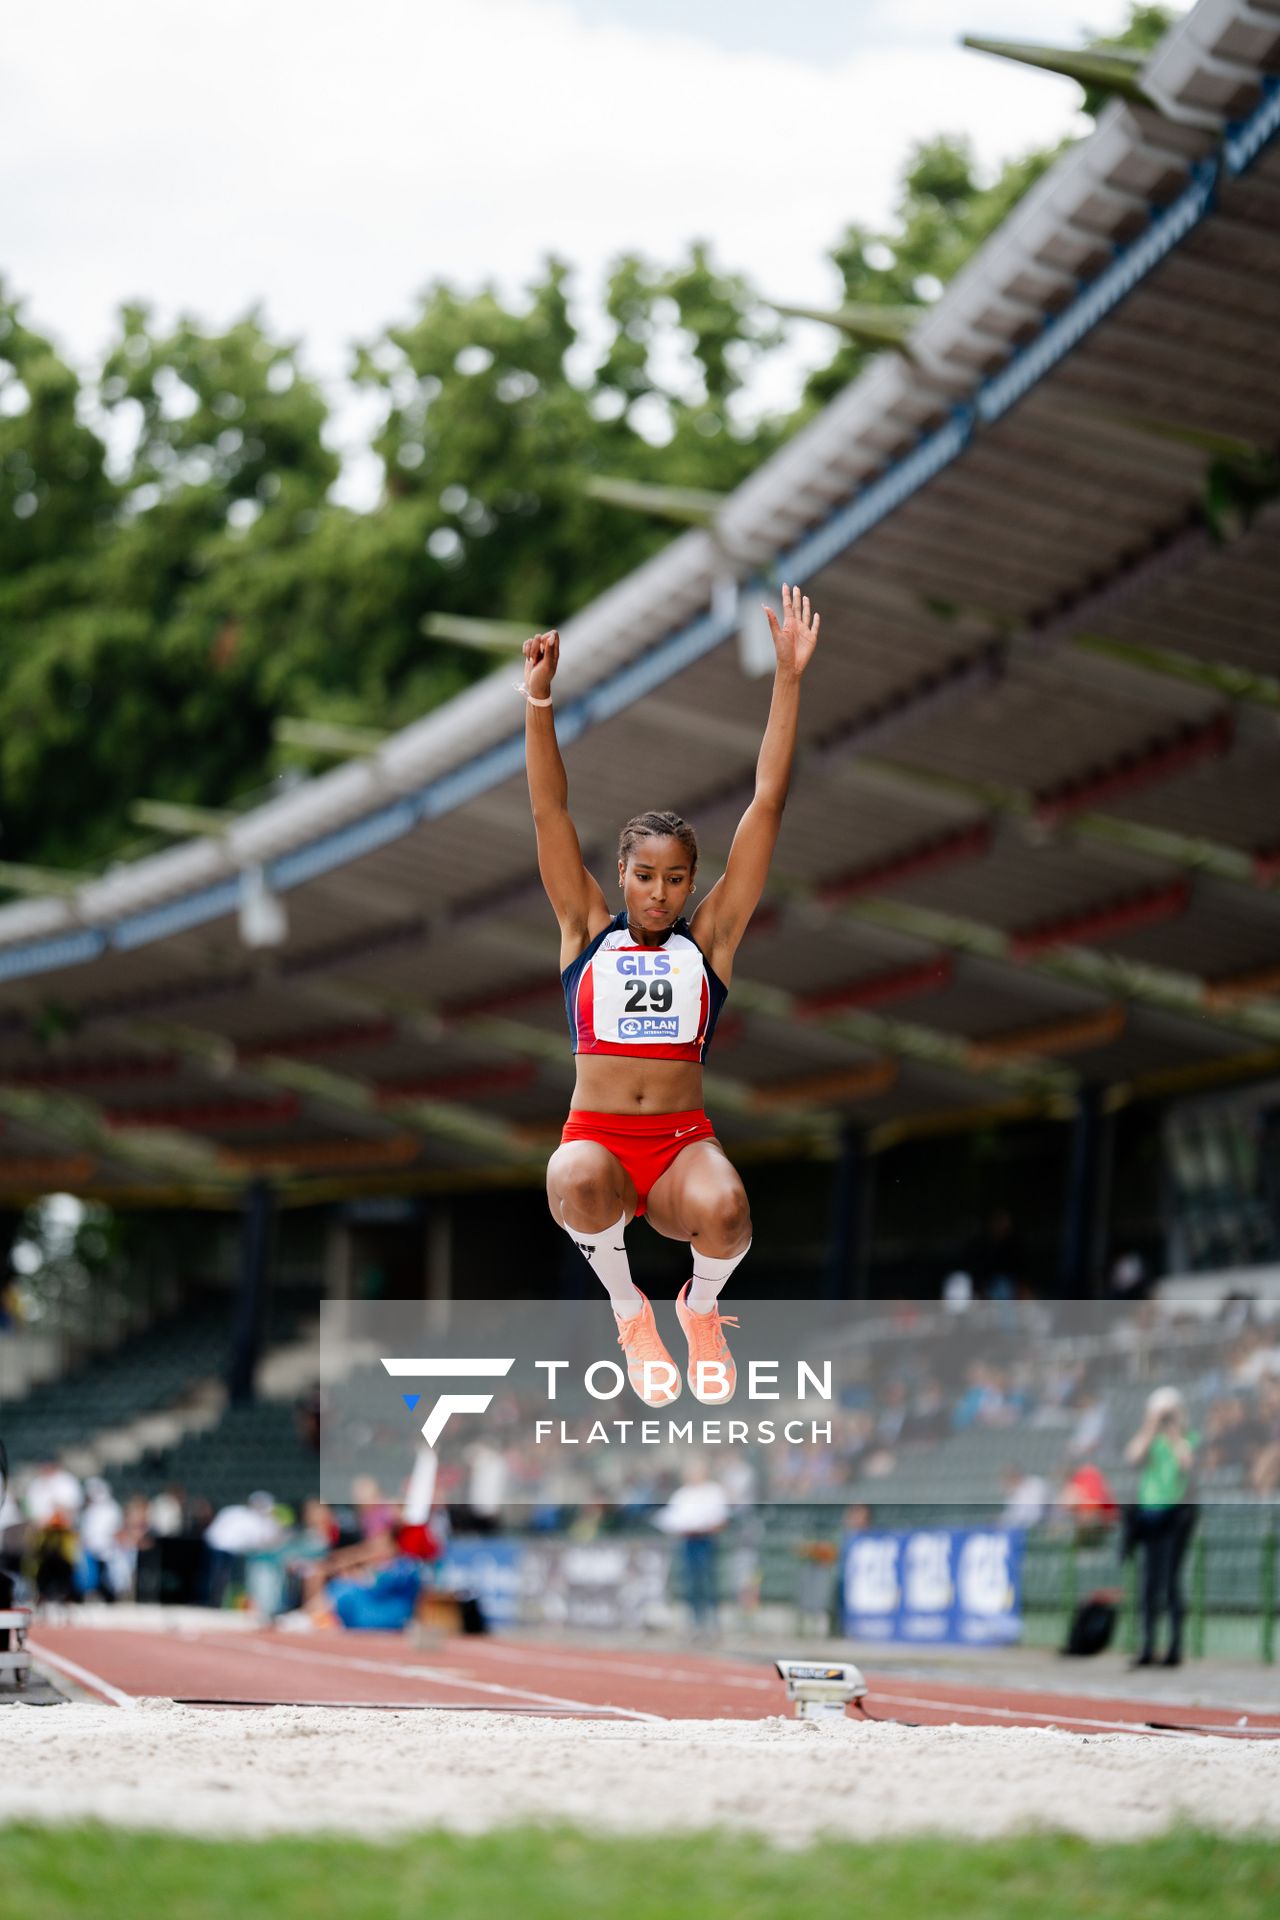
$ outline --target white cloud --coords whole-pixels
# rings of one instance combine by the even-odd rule
[[[573,262],[589,295],[613,254],[634,248],[671,261],[694,236],[713,240],[718,258],[778,296],[813,304],[835,292],[824,253],[850,219],[883,220],[908,143],[943,129],[967,130],[987,163],[1056,136],[1070,123],[1075,89],[958,50],[954,8],[937,0],[893,0],[904,40],[887,38],[888,4],[866,7],[868,43],[855,59],[821,68],[778,54],[725,52],[703,40],[590,20],[561,0],[368,0],[356,9],[343,0],[136,0],[125,10],[74,0],[11,12],[0,52],[0,174],[9,211],[4,269],[42,324],[81,359],[100,348],[120,299],[149,298],[166,318],[183,309],[223,324],[260,297],[274,326],[306,340],[310,364],[332,380],[346,368],[350,343],[409,313],[415,292],[434,276],[517,288],[549,250]],[[1112,0],[1090,7],[1094,23],[1112,24],[1123,8]],[[1009,25],[1016,9],[1002,3],[972,10]],[[356,410],[343,415],[346,432],[359,432]]]

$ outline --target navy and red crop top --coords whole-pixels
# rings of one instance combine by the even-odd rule
[[[648,1059],[703,1061],[729,990],[711,968],[683,918],[677,921],[661,947],[638,946],[629,930],[624,909],[561,974],[573,1053],[590,1053]]]

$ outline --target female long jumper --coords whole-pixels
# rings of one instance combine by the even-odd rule
[[[569,1233],[610,1296],[633,1389],[652,1407],[667,1407],[680,1393],[680,1375],[658,1333],[652,1306],[632,1281],[623,1236],[630,1219],[643,1214],[661,1235],[691,1244],[692,1272],[675,1305],[689,1347],[689,1390],[709,1405],[729,1400],[737,1380],[723,1328],[738,1322],[720,1315],[717,1296],[752,1243],[748,1198],[702,1107],[702,1065],[730,984],[734,955],[764,889],[788,791],[796,740],[801,679],[816,649],[820,622],[799,590],[782,586],[783,622],[766,606],[776,657],[771,706],[757,765],[754,795],[737,828],[724,872],[687,920],[684,911],[696,889],[697,843],[693,828],[673,812],[643,812],[627,822],[620,835],[617,878],[623,906],[616,914],[586,867],[567,803],[567,777],[556,739],[551,688],[559,659],[559,634],[543,633],[524,643],[527,769],[541,877],[559,923],[561,975],[577,1072],[569,1116],[546,1173],[552,1218]]]

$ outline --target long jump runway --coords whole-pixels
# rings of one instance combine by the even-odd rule
[[[397,1634],[317,1632],[306,1636],[267,1630],[118,1630],[110,1626],[41,1624],[31,1639],[32,1651],[47,1669],[126,1712],[143,1699],[167,1699],[191,1706],[228,1709],[299,1705],[514,1714],[620,1722],[757,1721],[790,1714],[782,1683],[769,1664],[696,1651],[595,1649],[476,1637],[421,1649]],[[1067,1732],[1274,1740],[1280,1737],[1280,1715],[1075,1693],[1065,1689],[1031,1691],[877,1673],[867,1670],[869,1718],[917,1726],[1057,1728]]]

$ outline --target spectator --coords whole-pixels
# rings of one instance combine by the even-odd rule
[[[1025,1269],[1025,1258],[1010,1214],[1004,1208],[996,1208],[990,1216],[985,1231],[977,1237],[963,1266],[972,1275],[981,1298],[1008,1301],[1017,1298]]]
[[[949,1311],[959,1314],[965,1312],[972,1302],[974,1295],[973,1277],[966,1271],[955,1270],[944,1279],[941,1299]]]
[[[1256,1451],[1249,1467],[1249,1482],[1253,1492],[1268,1499],[1280,1491],[1280,1380],[1272,1377],[1264,1380],[1259,1388],[1257,1422],[1258,1442]]]
[[[1096,1389],[1086,1388],[1081,1392],[1077,1404],[1077,1419],[1067,1444],[1068,1461],[1083,1462],[1097,1454],[1105,1438],[1109,1420],[1109,1413],[1105,1397]]]
[[[326,1560],[338,1546],[341,1530],[328,1505],[317,1498],[309,1498],[304,1503],[302,1522],[287,1541],[283,1554],[283,1570],[286,1577],[285,1605],[295,1602],[306,1592],[306,1576],[319,1563]]]
[[[1013,1424],[1017,1419],[1019,1408],[1016,1398],[1007,1392],[1005,1377],[998,1368],[983,1361],[974,1361],[967,1370],[965,1391],[954,1412],[953,1425],[957,1432],[973,1426],[1001,1427]]]
[[[38,1606],[61,1605],[77,1599],[75,1576],[78,1548],[75,1533],[59,1510],[54,1510],[44,1524],[31,1523],[28,1544],[28,1558],[24,1569],[34,1588]]]
[[[356,1478],[352,1485],[352,1499],[358,1510],[358,1522],[362,1538],[366,1541],[379,1541],[385,1538],[396,1524],[397,1515],[394,1505],[385,1498],[375,1477],[364,1475]]]
[[[59,1518],[68,1527],[73,1528],[84,1503],[84,1493],[79,1479],[62,1464],[56,1455],[52,1455],[38,1466],[27,1485],[24,1502],[28,1519],[36,1529],[47,1528]]]
[[[1073,1524],[1077,1544],[1094,1544],[1120,1519],[1120,1509],[1109,1481],[1100,1468],[1091,1462],[1082,1462],[1070,1474],[1059,1497],[1061,1505]]]
[[[1122,1301],[1137,1301],[1145,1298],[1147,1290],[1147,1275],[1145,1263],[1141,1255],[1135,1252],[1130,1252],[1117,1258],[1111,1269],[1108,1280],[1109,1292],[1112,1299]]]
[[[1163,1665],[1181,1665],[1184,1606],[1181,1588],[1181,1566],[1194,1528],[1195,1510],[1190,1497],[1194,1458],[1201,1436],[1189,1429],[1182,1396],[1171,1385],[1156,1389],[1149,1398],[1143,1423],[1126,1448],[1126,1462],[1141,1469],[1137,1509],[1133,1517],[1132,1542],[1144,1556],[1142,1647],[1135,1666],[1156,1665],[1156,1642],[1161,1613],[1169,1612],[1170,1637]]]
[[[85,1483],[86,1502],[80,1520],[80,1556],[77,1567],[77,1586],[82,1597],[97,1596],[112,1603],[119,1597],[116,1584],[118,1536],[124,1524],[124,1513],[106,1481],[92,1476]]]
[[[1001,1474],[1006,1493],[1006,1504],[996,1524],[1003,1530],[1030,1530],[1042,1521],[1047,1511],[1049,1490],[1047,1483],[1041,1475],[1025,1472],[1020,1465],[1012,1464]]]
[[[177,1538],[185,1531],[186,1513],[185,1489],[177,1483],[166,1487],[152,1498],[148,1508],[148,1523],[151,1534],[158,1539]]]
[[[905,1381],[896,1377],[886,1381],[881,1398],[881,1405],[876,1417],[875,1430],[875,1440],[879,1446],[892,1449],[901,1437],[908,1418],[908,1389]]]
[[[320,1386],[318,1382],[301,1395],[294,1403],[294,1421],[299,1437],[310,1450],[318,1452],[320,1447],[322,1402]]]
[[[948,1431],[950,1420],[947,1398],[940,1379],[936,1375],[928,1374],[917,1389],[909,1415],[904,1424],[901,1437],[904,1443],[915,1445],[933,1445],[942,1440]]]
[[[1242,1339],[1240,1356],[1232,1370],[1232,1378],[1236,1385],[1247,1388],[1258,1388],[1268,1378],[1280,1379],[1280,1344],[1275,1343],[1262,1328],[1251,1329]]]
[[[723,1489],[711,1478],[704,1464],[696,1461],[690,1464],[683,1482],[655,1519],[655,1524],[681,1541],[687,1599],[692,1611],[695,1637],[713,1637],[718,1626],[717,1541],[731,1514]]]
[[[467,1504],[459,1517],[460,1529],[483,1534],[495,1534],[499,1528],[502,1504],[506,1494],[509,1477],[506,1458],[503,1451],[482,1438],[471,1446],[467,1454]]]
[[[274,1512],[274,1498],[269,1492],[259,1491],[250,1495],[247,1504],[233,1504],[219,1510],[205,1533],[205,1604],[214,1607],[222,1606],[237,1561],[252,1553],[272,1551],[280,1542],[281,1531]]]
[[[189,1532],[203,1539],[215,1516],[215,1510],[211,1501],[203,1493],[191,1496],[188,1504],[187,1515]]]
[[[153,1544],[153,1537],[150,1530],[148,1501],[145,1495],[133,1494],[126,1501],[122,1525],[117,1536],[115,1549],[112,1561],[113,1577],[117,1593],[123,1596],[135,1594],[136,1590],[138,1560],[140,1553]]]

